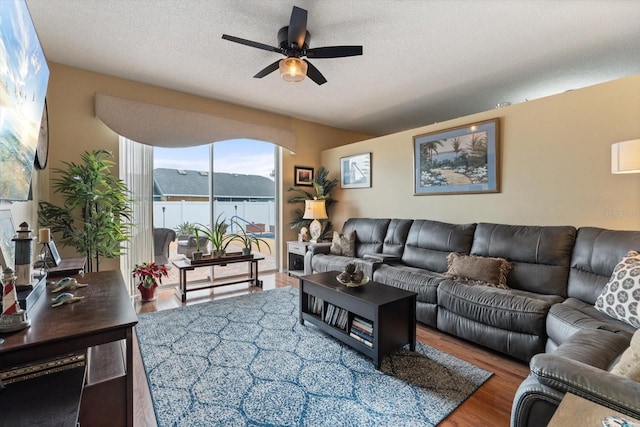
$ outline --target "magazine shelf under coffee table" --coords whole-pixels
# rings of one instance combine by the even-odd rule
[[[348,288],[338,282],[336,278],[340,271],[300,276],[299,320],[302,325],[306,321],[372,359],[377,369],[384,356],[409,343],[411,350],[415,350],[416,332],[416,293],[371,281],[364,286],[356,288]],[[370,331],[370,340],[351,337],[355,317],[359,326]],[[341,315],[346,316],[343,322],[337,321],[331,325],[334,317],[330,316],[329,322],[325,321],[331,305],[342,311],[338,313],[336,319]],[[359,330],[360,335],[368,337]],[[338,325],[343,323],[344,329]]]

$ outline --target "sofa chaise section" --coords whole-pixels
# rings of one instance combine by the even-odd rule
[[[559,304],[551,308],[547,321],[548,341],[546,347],[546,352],[551,352],[576,332],[585,329],[603,329],[626,334],[629,339],[635,330],[631,325],[612,318],[606,314],[595,309],[594,304],[605,286],[618,262],[631,250],[640,250],[640,231],[630,231],[610,230],[592,227],[583,227],[578,230],[572,258],[570,274],[568,280],[568,298]]]

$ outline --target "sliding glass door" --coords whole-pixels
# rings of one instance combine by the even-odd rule
[[[191,148],[154,148],[154,227],[175,229],[178,238],[169,245],[169,261],[190,255],[195,249],[194,225],[210,226],[218,217],[227,224],[227,235],[243,230],[251,236],[260,239],[260,248],[252,247],[254,254],[266,257],[260,264],[260,271],[274,270],[276,266],[276,190],[275,185],[276,163],[276,147],[269,143],[245,139],[224,141]],[[214,278],[213,272],[203,268],[190,272],[189,280],[193,281],[244,274],[245,264],[236,264],[237,268],[216,268]],[[227,247],[227,252],[240,252],[242,244],[234,242]],[[177,270],[175,276],[171,273],[169,282],[177,282]],[[207,249],[201,248],[205,253],[212,248],[208,245]],[[204,277],[196,277],[197,273]]]

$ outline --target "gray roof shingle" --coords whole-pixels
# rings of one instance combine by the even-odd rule
[[[190,170],[182,170],[163,168],[158,168],[153,170],[154,190],[154,196],[207,196],[209,192],[209,173]],[[226,173],[214,173],[214,198],[221,198],[231,197],[236,198],[275,198],[275,182],[264,176]]]

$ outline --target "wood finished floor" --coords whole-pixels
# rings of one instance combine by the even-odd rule
[[[481,388],[440,424],[442,426],[509,426],[511,405],[517,388],[528,374],[528,365],[423,325],[418,324],[417,333],[417,340],[495,373]],[[182,304],[174,294],[173,288],[160,291],[156,301],[144,303],[136,301],[135,308],[138,313],[162,310],[187,305],[195,304],[217,299],[262,291],[242,284],[189,293],[187,304]],[[139,427],[156,426],[151,399],[136,339],[134,341],[134,426]],[[261,275],[264,282],[264,290],[287,286],[298,287],[298,279],[282,273]]]

